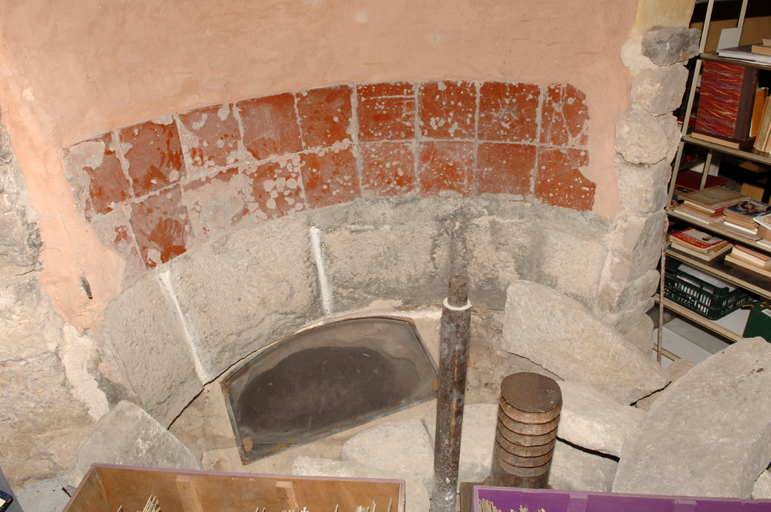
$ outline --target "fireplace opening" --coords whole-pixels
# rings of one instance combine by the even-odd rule
[[[279,340],[230,372],[221,382],[242,462],[247,463],[286,448],[318,439],[435,397],[437,368],[411,321],[399,318],[381,317],[369,317],[338,321],[306,330]]]

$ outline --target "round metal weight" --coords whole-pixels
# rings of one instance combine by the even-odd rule
[[[510,453],[525,457],[535,457],[543,455],[552,451],[556,443],[556,437],[546,444],[538,446],[521,446],[523,445],[513,443],[504,438],[500,431],[496,430],[496,442],[505,450]]]
[[[548,483],[549,475],[549,470],[540,475],[534,476],[521,476],[509,473],[496,462],[495,458],[492,463],[491,480],[491,485],[506,487],[533,488],[546,488]],[[550,468],[550,464],[547,466]]]
[[[521,477],[536,477],[548,472],[550,469],[551,461],[541,466],[535,467],[523,467],[512,465],[497,457],[493,457],[494,463],[498,465],[508,473],[514,475]]]
[[[544,435],[556,429],[559,423],[559,415],[551,421],[544,423],[524,423],[511,418],[504,409],[502,404],[500,404],[498,412],[498,419],[510,430],[517,433],[525,435]]]
[[[532,372],[522,372],[506,376],[501,383],[501,405],[505,404],[525,415],[520,417],[515,413],[509,417],[520,421],[546,423],[558,416],[562,405],[562,395],[559,387],[553,379]]]
[[[541,446],[550,442],[556,438],[557,429],[543,435],[523,435],[511,431],[499,422],[498,423],[498,430],[504,438],[514,444],[525,446]]]
[[[495,455],[501,460],[513,466],[525,468],[528,467],[539,467],[550,462],[554,452],[548,452],[544,455],[532,457],[525,457],[506,451],[499,443],[495,448]]]

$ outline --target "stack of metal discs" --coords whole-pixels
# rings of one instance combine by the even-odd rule
[[[507,376],[502,382],[491,476],[491,485],[505,487],[546,488],[555,444],[562,402],[561,390],[554,380],[539,374],[524,372]]]

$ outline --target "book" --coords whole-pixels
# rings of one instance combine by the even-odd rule
[[[771,277],[771,271],[748,263],[747,262],[736,257],[730,253],[725,255],[724,261],[733,265],[756,273],[766,277]]]
[[[699,190],[703,173],[687,169],[683,169],[677,174],[676,187],[689,191],[694,191]],[[729,181],[729,179],[721,176],[708,175],[704,188],[709,188],[723,185]]]
[[[754,142],[754,138],[749,137],[743,140],[733,139],[693,131],[690,136],[697,139],[727,147],[733,149],[743,150],[753,146]]]
[[[705,253],[716,250],[729,244],[726,240],[716,237],[713,235],[691,228],[689,228],[670,235],[670,240],[674,243],[678,243],[693,250],[701,253]]]
[[[749,198],[741,193],[722,187],[713,187],[711,188],[687,193],[679,196],[685,203],[689,203],[715,212],[722,208],[736,204]]]
[[[690,256],[708,262],[712,261],[731,250],[734,246],[730,243],[718,249],[704,253],[694,250],[687,246],[676,242],[672,240],[671,248]]]
[[[715,223],[715,225],[724,229],[734,234],[752,241],[759,239],[759,237],[757,234],[757,230],[749,230],[741,226],[727,222],[724,218],[723,221]]]
[[[13,495],[9,494],[4,491],[0,490],[0,512],[2,512],[9,508],[10,505],[13,501]]]
[[[758,80],[758,72],[757,68],[734,64],[705,60],[701,81],[700,94],[695,126],[692,136],[697,134],[716,136],[717,140],[726,139],[730,141],[746,141],[750,138],[749,134]]]
[[[752,52],[752,45],[743,45],[741,46],[723,49],[717,51],[717,55],[722,58],[753,62],[763,64],[771,64],[771,56],[755,53]]]
[[[726,218],[726,221],[746,227],[748,229],[756,229],[757,225],[754,220],[755,218],[771,212],[771,205],[751,199],[749,199],[728,207],[722,211]]]
[[[767,268],[771,267],[771,255],[757,251],[741,245],[735,245],[731,253],[735,257],[762,268]]]
[[[749,137],[757,137],[762,120],[766,101],[768,96],[768,87],[760,87],[756,90],[750,129]]]
[[[758,128],[758,132],[753,146],[758,151],[768,152],[771,147],[771,101],[766,101],[764,107],[763,114]]]
[[[767,55],[771,56],[771,46],[770,46],[763,44],[753,44],[751,48],[752,53]]]
[[[700,209],[694,208],[687,204],[682,204],[675,208],[676,211],[688,217],[697,219],[707,223],[713,223],[718,222],[724,218],[721,210],[715,213],[709,213],[705,212]]]

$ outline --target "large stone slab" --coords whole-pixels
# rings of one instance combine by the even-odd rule
[[[351,478],[398,479],[405,481],[406,512],[428,512],[430,508],[430,496],[418,475],[407,471],[389,470],[361,464],[349,461],[339,461],[301,456],[296,458],[292,467],[292,475],[321,476]]]
[[[752,499],[771,499],[771,473],[767,469],[759,476],[754,485],[752,493]]]
[[[184,408],[204,387],[198,376],[188,340],[178,317],[153,274],[147,274],[144,278],[125,291],[107,307],[104,314],[103,331],[106,338],[112,343],[124,366],[128,379],[146,411],[164,426],[168,426]]]
[[[398,422],[387,422],[355,435],[345,442],[341,450],[341,456],[342,460],[394,471],[407,471],[418,475],[427,489],[431,490],[433,486],[433,447],[430,443],[427,432],[419,418],[406,421]]]
[[[498,405],[494,404],[470,404],[464,406],[463,422],[462,427],[458,482],[480,482],[490,475],[495,438]],[[424,416],[423,421],[429,437],[431,447],[435,445],[436,418],[437,412],[434,407]]]
[[[598,492],[610,492],[618,461],[614,458],[580,449],[562,441],[558,440],[555,446],[550,473],[549,484],[555,490],[576,490]]]
[[[407,304],[422,304],[440,301],[446,295],[448,278],[451,274],[450,255],[458,202],[451,200],[425,200],[408,199],[395,201],[370,200],[358,201],[342,209],[328,209],[310,212],[313,224],[321,230],[326,248],[336,310],[343,310],[363,307],[376,300],[400,300]]]
[[[202,469],[200,461],[175,437],[141,408],[128,401],[122,401],[98,422],[91,435],[78,452],[63,480],[64,485],[76,487],[93,463],[108,463],[142,467],[186,469]]]
[[[637,408],[621,404],[608,396],[601,393],[587,383],[577,382],[557,381],[562,393],[563,403],[559,421],[558,437],[580,447],[618,457],[621,453],[624,442],[635,430],[644,417],[645,412]]]
[[[309,322],[323,315],[317,291],[317,272],[311,256],[307,219],[299,214],[264,223],[252,229],[238,231],[229,237],[202,246],[174,260],[170,265],[173,285],[201,364],[210,377],[215,377],[241,358],[269,343],[292,333]]]
[[[749,498],[757,478],[769,466],[771,455],[771,345],[760,337],[741,341],[712,356],[690,370],[661,394],[624,447],[613,487],[614,492]]]
[[[508,288],[503,331],[504,337],[502,349],[526,357],[566,380],[590,383],[598,390],[625,404],[629,404],[665,386],[669,381],[669,377],[663,369],[615,331],[592,315],[589,310],[574,300],[541,284],[525,281],[517,281]]]

